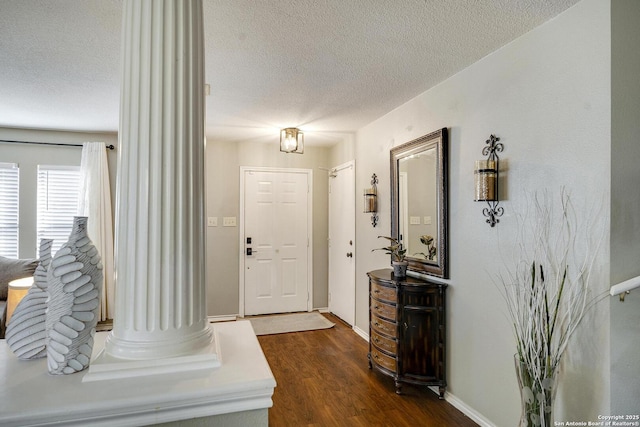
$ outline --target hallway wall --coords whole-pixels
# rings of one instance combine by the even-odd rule
[[[388,257],[370,250],[381,245],[375,236],[390,233],[389,178],[389,149],[443,127],[450,129],[449,222],[450,278],[448,291],[448,391],[485,420],[498,426],[515,426],[521,413],[513,360],[516,348],[497,276],[513,264],[518,242],[518,216],[526,213],[528,203],[535,191],[549,191],[557,205],[561,186],[570,192],[580,223],[592,226],[581,237],[595,236],[609,242],[611,125],[610,26],[610,2],[606,0],[584,0],[560,15],[359,130],[354,144],[357,167],[356,188],[365,188],[373,172],[380,176],[379,192],[380,228],[374,229],[365,221],[357,221],[356,326],[368,332],[367,271],[388,266]],[[597,420],[597,415],[609,413],[609,304],[605,299],[586,319],[569,350],[563,368],[563,382],[558,393],[555,420]],[[482,215],[483,204],[473,201],[473,169],[490,134],[496,134],[505,145],[501,165],[506,184],[501,189],[505,214],[494,229],[489,226]],[[600,247],[592,279],[593,290],[602,291],[609,287],[609,247],[605,244]]]
[[[611,208],[611,283],[616,284],[640,275],[640,193],[637,189],[640,178],[640,168],[637,163],[640,158],[640,72],[640,28],[638,24],[640,17],[640,3],[636,0],[617,0],[611,3],[612,31],[612,130],[611,179],[612,183]],[[637,412],[640,393],[640,330],[640,290],[635,290],[620,303],[618,296],[611,299],[611,414],[633,414]]]

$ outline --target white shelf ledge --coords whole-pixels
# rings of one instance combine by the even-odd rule
[[[138,426],[265,409],[272,406],[272,397],[276,382],[249,321],[219,323],[212,325],[221,355],[221,364],[218,368],[102,381],[82,382],[85,373],[57,376],[48,375],[45,359],[30,361],[20,361],[9,349],[4,339],[0,341],[0,425],[8,427],[15,426],[42,426],[55,425],[78,426]],[[108,333],[96,333],[96,347],[101,348]]]

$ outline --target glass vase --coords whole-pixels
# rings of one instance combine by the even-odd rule
[[[546,367],[544,361],[540,361],[540,375],[535,375],[536,370],[520,359],[516,353],[514,358],[517,377],[520,392],[522,409],[519,427],[524,427],[537,426],[546,427],[553,426],[553,412],[557,387],[558,369]]]

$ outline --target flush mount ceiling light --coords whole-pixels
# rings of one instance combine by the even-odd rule
[[[304,135],[302,131],[297,128],[285,128],[280,131],[280,151],[288,153],[295,153],[302,154],[304,150]]]

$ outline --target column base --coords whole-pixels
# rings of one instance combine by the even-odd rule
[[[105,354],[117,360],[151,360],[177,357],[199,353],[202,349],[209,346],[213,338],[210,326],[204,319],[200,325],[194,325],[190,328],[160,331],[135,332],[118,330],[118,325],[114,323],[114,328],[108,336],[104,344]]]
[[[147,360],[134,360],[117,358],[107,353],[102,342],[102,348],[94,352],[88,371],[83,377],[82,382],[87,382],[148,376],[217,368],[221,366],[219,341],[214,331],[209,345],[191,354]]]

